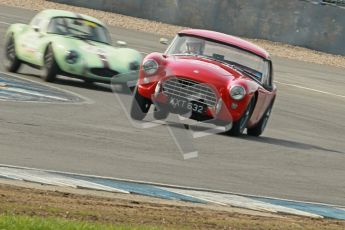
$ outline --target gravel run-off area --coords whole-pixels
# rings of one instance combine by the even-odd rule
[[[39,11],[45,9],[62,9],[89,15],[97,18],[109,25],[115,26],[152,33],[167,37],[173,37],[176,33],[185,28],[180,26],[171,25],[154,21],[107,12],[62,4],[55,3],[43,0],[0,0],[0,4],[11,6],[19,7],[27,9]],[[304,48],[281,43],[258,39],[246,39],[251,41],[267,50],[272,56],[281,57],[298,60],[320,64],[323,64],[338,67],[345,68],[345,57],[343,56],[324,53]]]
[[[11,181],[4,182],[0,180],[0,218],[2,214],[14,216],[29,216],[45,218],[55,217],[64,220],[69,220],[93,223],[112,224],[116,225],[121,224],[132,226],[154,226],[154,229],[189,229],[222,230],[226,229],[233,230],[311,230],[317,229],[334,230],[341,230],[345,229],[345,222],[329,219],[314,219],[285,215],[260,213],[253,211],[238,210],[235,208],[211,205],[195,204],[177,201],[170,201],[151,198],[128,194],[121,194],[102,192],[96,192],[79,189],[67,188],[41,185],[22,182],[14,182],[18,186],[10,185]]]

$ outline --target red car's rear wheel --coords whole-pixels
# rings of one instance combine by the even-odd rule
[[[256,126],[252,128],[248,128],[247,130],[247,134],[251,136],[260,136],[262,134],[266,127],[273,107],[274,102],[274,98],[272,102],[270,105],[267,109],[265,113]]]

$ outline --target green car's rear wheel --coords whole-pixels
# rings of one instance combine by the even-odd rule
[[[14,34],[10,34],[6,42],[5,50],[4,65],[7,71],[12,72],[17,72],[19,69],[22,63],[21,62],[17,57],[15,47],[15,41],[13,35]]]
[[[83,78],[84,83],[88,85],[92,85],[95,81],[91,79],[85,78]]]
[[[44,55],[44,63],[42,76],[41,76],[44,81],[51,82],[55,81],[57,76],[59,72],[59,68],[55,60],[53,50],[51,45],[49,45]]]

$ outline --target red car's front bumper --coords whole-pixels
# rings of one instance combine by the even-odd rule
[[[211,119],[215,119],[220,121],[229,122],[235,122],[239,120],[243,114],[247,107],[252,95],[248,95],[240,101],[236,101],[231,98],[229,94],[227,89],[225,90],[219,90],[217,93],[217,104],[221,98],[222,101],[220,110],[217,112],[215,107],[211,108],[207,108],[202,115],[204,117],[208,117]],[[170,112],[175,113],[180,113],[169,105],[169,98],[164,92],[160,92],[155,95],[155,90],[158,82],[151,82],[153,83],[141,84],[138,85],[138,91],[140,95],[149,99],[154,103],[162,105],[169,109]]]

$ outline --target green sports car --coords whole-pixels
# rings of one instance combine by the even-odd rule
[[[110,83],[112,77],[116,75],[138,70],[142,57],[138,51],[123,47],[112,47],[110,35],[105,25],[100,21],[92,17],[67,11],[49,9],[39,12],[31,21],[29,25],[23,24],[15,24],[11,25],[6,33],[5,40],[5,52],[4,65],[7,70],[11,72],[17,72],[22,64],[26,64],[35,68],[42,69],[42,78],[46,81],[51,82],[55,80],[58,74],[82,79],[86,82],[99,82]]]

